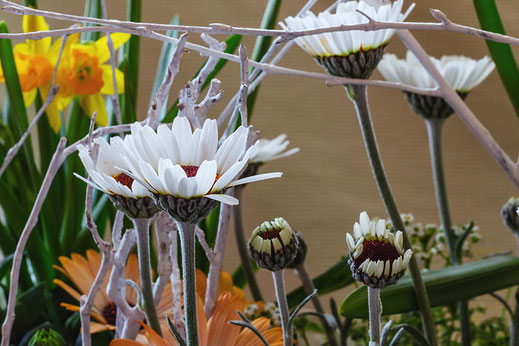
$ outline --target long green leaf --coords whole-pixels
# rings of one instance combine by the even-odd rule
[[[423,279],[426,286],[430,301],[432,307],[450,304],[461,300],[465,300],[519,284],[519,258],[508,255],[497,255],[485,259],[461,265],[423,273]],[[406,276],[395,285],[381,290],[381,297],[384,314],[395,314],[418,310],[416,298],[410,276]],[[352,318],[368,318],[368,305],[367,286],[362,286],[355,290],[343,301],[339,310],[341,315]]]
[[[329,293],[345,287],[354,282],[351,272],[347,263],[347,257],[342,257],[337,263],[320,275],[313,279],[313,283],[316,289],[318,289],[318,295],[321,295]],[[291,308],[295,306],[307,296],[305,289],[301,286],[288,294],[287,298],[289,307]]]
[[[214,69],[209,75],[207,79],[203,85],[202,90],[206,88],[209,84],[211,80],[216,77],[219,72],[223,69],[227,62],[228,61],[224,59],[220,59],[216,65]],[[227,46],[225,52],[228,53],[233,53],[236,49],[241,41],[242,37],[241,35],[232,35],[225,41]],[[177,103],[178,105],[178,99],[177,99],[170,108],[164,118],[163,122],[165,123],[172,122],[176,116],[178,112]],[[202,67],[198,70],[200,71]],[[195,76],[199,73],[197,72]]]
[[[150,105],[159,87],[163,81],[165,75],[168,68],[169,63],[173,57],[176,47],[177,46],[170,42],[164,42],[162,48],[156,73],[156,75],[152,91],[152,96],[150,99]],[[170,24],[172,25],[176,25],[180,24],[180,16],[177,14],[171,19]],[[178,31],[168,30],[166,34],[168,37],[178,38]],[[162,121],[166,113],[166,106],[161,108],[161,112],[159,115],[159,121]],[[168,95],[164,101],[164,105],[167,105]]]
[[[275,27],[277,20],[282,1],[283,0],[269,0],[266,6],[261,24],[261,29],[272,29]],[[272,41],[272,37],[268,36],[258,36],[257,38],[251,58],[255,61],[260,61],[267,51]],[[250,121],[259,91],[259,85],[248,97],[247,101],[248,115]]]
[[[4,75],[9,101],[9,106],[14,112],[15,118],[9,116],[7,124],[17,139],[21,137],[24,132],[28,127],[28,119],[20,83],[13,53],[13,48],[10,40],[4,39],[0,39],[0,59],[1,65]],[[25,160],[24,164],[27,168],[27,173],[31,179],[34,189],[38,185],[39,179],[32,151],[31,141],[29,137],[22,148]],[[4,21],[0,21],[0,33],[9,33],[8,28]]]
[[[492,41],[487,40],[486,44],[493,59],[502,82],[513,105],[517,116],[519,117],[519,69],[511,48],[508,44],[497,43]],[[475,9],[482,29],[501,34],[506,34],[495,0],[473,0]]]
[[[139,55],[140,53],[140,36],[132,36],[128,42],[124,46],[124,59],[122,65],[122,69],[124,73],[125,85],[125,91],[122,100],[122,117],[123,123],[131,123],[136,121],[137,117],[136,112],[138,92]],[[127,0],[127,20],[135,22],[141,22],[142,6],[142,0]]]

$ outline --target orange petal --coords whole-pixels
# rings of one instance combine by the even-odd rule
[[[79,302],[80,300],[81,294],[79,293],[71,287],[62,281],[58,279],[54,279],[53,282],[64,290],[75,299]]]
[[[127,339],[115,339],[110,342],[109,346],[146,346],[136,341],[131,340]]]
[[[213,312],[208,322],[208,340],[209,340],[216,345],[225,344],[233,344],[239,335],[240,329],[236,326],[229,324],[228,322],[237,318],[236,310],[243,310],[244,304],[243,300],[232,296],[230,292],[224,292],[218,299]]]

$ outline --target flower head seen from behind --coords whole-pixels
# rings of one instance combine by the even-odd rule
[[[495,64],[490,57],[486,56],[478,60],[473,59],[463,56],[444,56],[439,59],[430,57],[434,65],[445,79],[458,93],[463,99],[473,89],[483,82],[495,68]],[[389,81],[422,88],[433,88],[437,85],[412,52],[408,51],[405,59],[398,59],[396,55],[390,54],[385,54],[378,67],[382,75]],[[453,110],[442,98],[415,94],[404,92],[414,112],[427,119],[434,118],[445,118],[452,114]]]
[[[410,248],[404,252],[403,245],[403,235],[401,231],[397,231],[395,235],[387,229],[385,220],[381,219],[375,223],[370,220],[366,212],[360,213],[360,220],[354,224],[354,236],[348,233],[346,235],[346,242],[348,247],[349,257],[348,263],[355,279],[373,288],[382,288],[396,283],[404,274],[413,253]]]
[[[259,267],[273,271],[278,271],[283,269],[292,263],[298,252],[298,240],[287,221],[280,217],[270,221],[264,222],[253,231],[249,241],[249,256],[257,263]]]
[[[392,28],[373,31],[339,31],[296,38],[296,43],[309,54],[332,75],[353,78],[369,78],[383,54],[383,50],[395,32]],[[377,21],[388,22],[399,22],[404,21],[414,7],[414,3],[403,13],[404,0],[397,0],[392,3],[382,4],[373,1],[361,0],[338,3],[335,14],[328,11],[321,12],[317,16],[310,11],[298,17],[288,17],[282,25],[287,31],[296,31],[323,28],[344,25],[364,24],[370,21],[362,13]]]
[[[110,138],[110,143],[103,138],[98,138],[94,139],[94,144],[98,146],[97,155],[95,162],[91,155],[88,147],[83,145],[78,146],[79,157],[92,180],[92,183],[77,174],[77,177],[101,191],[107,194],[116,207],[132,218],[148,218],[154,215],[158,210],[154,202],[150,197],[147,189],[134,179],[122,172],[121,168],[127,168],[127,161],[123,159],[124,150],[123,147],[123,141],[120,137],[116,136]]]
[[[255,144],[247,149],[248,128],[240,127],[218,146],[218,128],[215,120],[207,119],[202,128],[192,129],[189,120],[185,117],[176,117],[170,129],[169,125],[160,125],[156,132],[150,127],[134,123],[131,128],[132,136],[126,136],[125,141],[126,155],[129,167],[128,174],[144,185],[152,194],[157,204],[171,216],[182,222],[195,222],[207,216],[212,209],[220,202],[233,205],[238,203],[237,199],[224,193],[227,188],[243,184],[267,179],[280,177],[282,173],[269,173],[237,179],[246,166],[255,149]]]

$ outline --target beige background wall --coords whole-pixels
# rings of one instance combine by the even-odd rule
[[[295,228],[303,232],[309,245],[308,266],[314,275],[323,271],[345,253],[344,233],[351,229],[360,212],[365,209],[372,215],[386,216],[369,168],[353,108],[342,88],[327,88],[321,81],[271,75],[263,84],[252,122],[268,138],[283,132],[287,133],[293,144],[301,148],[301,152],[295,156],[265,166],[263,171],[282,171],[286,174],[279,180],[255,184],[247,189],[244,201],[246,229],[251,230],[264,220],[283,215]],[[480,226],[484,239],[476,250],[477,258],[499,251],[515,251],[515,240],[503,226],[499,216],[499,208],[510,196],[519,194],[503,172],[463,124],[454,115],[445,126],[445,164],[453,222],[462,224],[474,219]],[[411,113],[401,94],[397,91],[371,88],[370,94],[373,116],[383,158],[400,210],[413,213],[417,219],[425,223],[438,221],[433,191],[425,128],[421,119]],[[242,26],[258,26],[266,1],[220,0],[192,0],[188,1],[144,0],[143,21],[167,23],[175,13],[181,14],[183,23],[197,25],[219,22]],[[466,102],[512,158],[517,156],[519,123],[495,72],[484,84],[471,93]],[[476,58],[488,53],[483,40],[458,34],[434,32],[415,32],[430,55],[463,54]],[[442,9],[451,20],[468,25],[478,26],[471,0],[420,0],[409,20],[432,20],[428,14],[429,7]],[[161,44],[144,38],[142,44],[139,96],[139,112],[145,115]],[[228,97],[212,110],[217,116],[227,100],[239,87],[239,66],[231,62],[220,77]],[[519,3],[500,0],[499,4],[508,33],[519,37]],[[312,71],[321,71],[312,59],[295,47],[282,61],[280,65]],[[202,60],[194,51],[184,56],[173,90],[177,91],[196,70]],[[39,0],[40,8],[82,14],[82,1]],[[108,16],[123,19],[125,15],[125,0],[108,0]],[[226,254],[225,268],[232,270],[239,261],[232,236]],[[287,0],[282,6],[280,18],[295,14],[305,1]],[[12,32],[22,30],[19,18],[1,13],[1,18],[7,20]],[[388,51],[403,55],[405,51],[396,37],[388,47]],[[271,295],[270,277],[263,271],[260,276]],[[331,4],[329,0],[322,0],[317,8],[322,9]],[[288,274],[290,288],[297,284],[292,274]],[[249,38],[245,42],[251,53],[254,40]],[[65,23],[51,22],[52,27],[63,27]],[[200,41],[194,34],[189,40]]]

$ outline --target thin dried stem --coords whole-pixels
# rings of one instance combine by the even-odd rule
[[[185,322],[184,315],[182,310],[181,295],[181,278],[178,261],[178,228],[175,221],[170,218],[169,221],[170,225],[175,224],[176,231],[170,232],[169,236],[171,240],[170,251],[169,252],[172,264],[172,271],[170,277],[173,301],[172,308],[174,321],[177,329],[185,340]]]
[[[147,113],[148,125],[153,127],[158,121],[159,115],[164,106],[173,82],[179,70],[180,62],[184,49],[185,44],[187,41],[187,34],[183,34],[178,41],[176,49],[169,64],[162,82],[158,89],[156,94],[153,98],[152,103]]]
[[[61,166],[65,157],[64,153],[66,142],[66,138],[62,137],[59,142],[56,150],[52,158],[32,209],[23,231],[19,239],[14,253],[10,279],[10,287],[7,302],[7,308],[4,321],[2,327],[2,337],[1,346],[8,346],[10,340],[11,332],[15,317],[16,293],[17,295],[20,271],[24,250],[27,242],[38,220],[38,216],[50,188],[52,182],[58,170]]]
[[[202,247],[203,248],[207,258],[208,258],[209,262],[213,261],[215,257],[215,253],[211,250],[205,238],[205,234],[203,230],[196,226],[195,231],[199,242]]]

